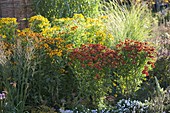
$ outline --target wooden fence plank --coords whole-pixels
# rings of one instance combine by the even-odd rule
[[[23,18],[28,18],[33,15],[32,7],[31,2],[31,0],[0,0],[0,17],[13,17],[17,18],[17,19],[20,24],[19,23],[19,28],[21,29],[27,26],[27,24],[28,24],[26,20],[23,20]]]

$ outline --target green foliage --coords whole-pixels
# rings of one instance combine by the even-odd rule
[[[0,37],[5,38],[3,39],[7,38],[7,40],[13,39],[15,35],[15,31],[17,27],[18,23],[17,24],[17,19],[15,18],[0,18]]]
[[[31,111],[31,113],[58,113],[56,112],[55,111],[55,110],[47,106],[43,105],[39,106],[35,108],[32,108]]]
[[[48,29],[50,27],[50,23],[49,23],[48,19],[40,15],[38,15],[31,17],[29,20],[29,26],[32,31],[39,33],[43,31],[44,29]]]
[[[127,38],[133,39],[134,40],[143,41],[151,37],[152,26],[153,22],[152,23],[152,18],[151,14],[146,5],[139,3],[133,3],[132,1],[131,5],[128,6],[128,5],[119,4],[117,0],[109,1],[110,2],[105,2],[103,3],[103,7],[104,11],[100,13],[104,15],[108,15],[108,22],[106,23],[107,27],[112,34],[113,34],[115,39],[115,43],[118,43],[118,41],[122,41],[126,39]]]
[[[56,26],[60,28],[58,31],[59,31],[59,34],[57,35],[57,34],[53,32],[54,36],[58,36],[59,35],[61,37],[66,40],[67,43],[69,43],[73,44],[73,48],[79,47],[83,44],[87,44],[91,43],[96,44],[100,44],[104,45],[108,47],[112,46],[113,43],[112,43],[114,39],[110,32],[109,33],[104,24],[104,23],[107,18],[106,16],[102,16],[97,18],[87,18],[85,17],[81,14],[74,14],[73,18],[66,18],[54,19],[56,20],[52,21],[52,25],[55,27]],[[48,30],[46,30],[42,33],[45,34],[49,33],[48,32]]]
[[[14,38],[13,42],[8,40],[8,36],[4,34],[7,38],[3,37],[0,50],[0,80],[4,81],[0,85],[1,90],[6,90],[8,93],[6,101],[6,108],[14,111],[21,112],[25,111],[25,105],[32,106],[48,105],[69,108],[73,108],[76,106],[83,105],[88,108],[95,109],[108,107],[106,103],[106,98],[115,94],[111,91],[116,89],[117,93],[122,93],[123,96],[131,96],[139,87],[145,77],[145,75],[148,76],[148,71],[154,67],[156,53],[154,47],[140,41],[126,39],[123,37],[122,42],[115,46],[113,36],[117,36],[113,31],[107,28],[109,16],[101,16],[97,18],[92,18],[86,17],[81,14],[74,14],[73,17],[55,19],[50,23],[47,18],[39,15],[31,17],[29,21],[29,28],[20,31],[14,28],[15,34],[11,34]],[[137,35],[128,35],[135,39],[139,39]],[[116,43],[120,39],[115,39]],[[115,26],[114,30],[118,28]],[[133,27],[129,29],[134,30]],[[44,112],[40,110],[37,112]],[[39,107],[43,109],[45,107]]]
[[[170,47],[168,43],[169,39],[169,37],[168,33],[161,33],[160,37],[154,38],[153,37],[152,43],[153,41],[156,46],[154,47],[157,47],[158,51],[158,54],[157,59],[155,63],[155,67],[154,69],[149,71],[149,75],[148,80],[143,83],[140,89],[137,93],[136,98],[143,101],[149,97],[153,97],[154,96],[154,92],[153,94],[155,87],[155,79],[154,77],[156,76],[161,87],[165,89],[170,85],[169,82],[170,84],[170,72],[169,74],[170,66],[170,59],[168,53],[169,55],[169,47]]]
[[[109,79],[114,83],[116,80],[117,87],[116,91],[120,94],[127,97],[132,96],[134,96],[135,92],[139,89],[141,84],[147,75],[148,76],[149,76],[148,71],[153,68],[155,67],[154,64],[156,56],[156,53],[154,47],[148,45],[148,43],[143,43],[138,41],[130,40],[127,39],[123,42],[119,42],[121,43],[117,44],[114,50],[107,49],[107,48],[97,44],[82,45],[80,48],[76,48],[72,51],[70,55],[71,61],[71,67],[78,80],[81,83],[80,92],[81,93],[85,94],[86,93],[85,89],[91,90],[91,92],[93,91],[94,87],[93,85],[87,85],[87,83],[92,81],[93,83],[94,78],[100,79],[101,77],[104,81],[105,76]],[[114,76],[107,76],[111,74],[111,73],[112,71],[113,75]],[[93,89],[90,88],[90,86],[93,86]],[[110,81],[106,79],[106,81],[104,82]],[[95,91],[97,90],[96,88]]]
[[[117,77],[117,82],[120,88],[118,91],[121,91],[121,94],[127,96],[125,97],[131,96],[139,89],[141,84],[147,75],[148,76],[149,76],[148,71],[155,67],[154,64],[156,56],[156,52],[153,46],[151,46],[147,43],[131,40],[126,39],[124,42],[120,42],[120,43],[116,45],[116,51],[118,51],[120,56],[122,56],[122,60],[121,60],[120,64],[113,72]]]
[[[12,51],[9,54],[8,52],[8,57],[6,58],[4,63],[1,62],[1,66],[2,66],[0,78],[2,78],[2,89],[6,91],[7,95],[5,109],[7,110],[6,112],[10,111],[11,112],[23,112],[24,110],[25,104],[28,94],[29,82],[29,78],[34,75],[34,73],[33,71],[35,67],[33,59],[35,52],[34,45],[33,47],[32,43],[27,44],[23,47],[21,40],[17,39],[18,40],[14,40],[13,44],[10,44],[9,48],[0,50],[4,52],[8,50],[8,49]],[[1,43],[4,44],[2,41]],[[2,45],[4,46],[6,45]],[[5,55],[7,54],[3,54]]]
[[[168,33],[164,33],[163,35],[162,33],[160,37],[155,39],[157,43],[158,41],[159,43],[157,44],[158,50],[158,58],[155,64],[155,68],[151,71],[149,73],[154,76],[157,76],[158,79],[161,87],[166,88],[170,85],[170,64],[169,66],[170,62],[170,58],[169,54],[170,50],[170,46],[168,42],[169,42],[170,38]]]
[[[139,87],[139,91],[138,89],[135,94],[132,98],[143,102],[146,100],[149,100],[147,99],[155,95],[153,94],[155,93],[153,93],[155,89],[155,82],[152,80],[153,78],[151,74],[150,76],[151,76],[152,79],[147,80],[146,80],[142,83],[140,89]]]
[[[161,87],[166,88],[170,85],[170,72],[169,74],[170,64],[169,66],[170,62],[169,58],[160,58],[162,59],[158,59],[155,64],[155,68],[151,71],[149,73],[153,76],[157,76],[158,79],[161,86]]]
[[[161,88],[159,83],[157,77],[155,77],[155,81],[156,85],[155,90],[155,96],[152,97],[150,102],[149,103],[149,109],[150,111],[148,112],[160,113],[161,111],[161,113],[165,112],[169,112],[170,95],[170,90],[168,87],[165,91],[163,88]]]
[[[70,99],[71,97],[72,91],[74,87],[74,77],[69,73],[71,75],[67,75],[68,71],[66,67],[67,59],[66,60],[67,54],[67,45],[64,40],[58,37],[56,38],[49,37],[45,37],[40,33],[36,33],[32,31],[28,28],[29,29],[25,29],[18,33],[18,36],[22,37],[23,41],[23,43],[31,43],[25,38],[31,39],[35,47],[36,53],[34,56],[35,63],[36,65],[34,71],[35,75],[30,78],[30,84],[29,84],[31,88],[29,89],[31,93],[28,94],[28,96],[27,103],[35,105],[35,106],[43,104],[52,105],[61,105],[60,99],[65,98]],[[70,83],[69,85],[65,83]],[[41,59],[46,59],[44,60]]]
[[[44,98],[50,98],[43,95],[54,95],[51,97],[54,99],[48,99],[48,102],[53,103],[58,103],[62,104],[59,99],[63,99],[67,102],[65,102],[66,106],[70,106],[70,104],[75,105],[78,103],[76,101],[71,103],[72,98],[76,98],[74,97],[78,95],[72,95],[73,93],[77,94],[77,87],[75,87],[77,80],[74,75],[69,69],[70,67],[66,68],[67,58],[67,53],[61,53],[65,56],[60,57],[58,53],[59,53],[60,49],[58,51],[58,47],[63,49],[66,48],[59,45],[62,43],[67,47],[71,46],[74,48],[79,47],[83,44],[94,43],[99,43],[105,45],[109,47],[112,45],[113,36],[107,32],[106,28],[103,23],[107,17],[91,18],[86,18],[81,14],[73,14],[75,15],[71,18],[64,18],[56,19],[52,22],[52,26],[50,27],[46,26],[46,23],[48,23],[47,19],[41,16],[35,16],[30,18],[30,27],[34,32],[38,32],[44,36],[45,37],[52,37],[50,38],[46,38],[47,41],[42,42],[42,41],[37,42],[41,44],[44,48],[40,52],[38,56],[39,56],[38,61],[41,62],[39,67],[42,71],[37,73],[38,77],[35,76],[33,84],[35,84],[31,87],[39,88],[39,94],[29,96],[34,98],[30,100],[37,100],[36,98],[39,97],[38,102],[43,103]],[[91,93],[87,95],[89,99],[90,95],[94,95],[93,100],[97,99],[98,102],[100,100],[99,99],[96,95]],[[54,42],[55,41],[51,39],[56,39],[56,37],[60,39],[61,37],[60,43],[58,43],[54,43]],[[34,36],[34,34],[30,35],[32,34],[30,32],[24,33],[21,32],[20,34],[26,34],[29,36]],[[59,70],[60,70],[63,69],[69,72],[65,73],[60,73]],[[83,87],[88,86],[85,82],[80,86]],[[83,90],[88,88],[87,87],[85,88],[79,88],[83,94]],[[56,51],[52,51],[52,49],[56,48],[57,47]],[[94,89],[99,88],[94,84],[95,85]],[[89,85],[93,84],[94,83],[92,81]],[[41,23],[37,23],[37,21],[41,21]],[[44,94],[44,90],[48,91]],[[58,45],[55,48],[54,44]],[[70,86],[65,84],[70,83]],[[103,96],[103,92],[98,91],[102,94]],[[46,52],[50,55],[49,56],[45,54],[47,53]],[[40,60],[43,59],[47,59],[43,61]],[[41,86],[48,86],[43,88]],[[40,76],[41,80],[38,80]],[[100,84],[100,82],[99,82],[95,84]],[[56,84],[56,87],[54,87],[54,84]],[[44,40],[42,37],[39,38]],[[45,48],[45,52],[44,54],[44,50]],[[69,81],[72,80],[72,82]],[[66,45],[69,44],[68,46]],[[46,81],[48,82],[43,82]],[[101,87],[100,90],[102,89]],[[87,100],[90,101],[92,100]]]
[[[66,42],[66,44],[71,44],[75,49],[75,47],[79,47],[83,44],[92,43],[99,43],[108,47],[112,46],[114,38],[113,39],[113,35],[111,35],[106,28],[106,27],[104,24],[107,18],[107,16],[103,16],[96,18],[86,18],[81,14],[73,14],[75,15],[71,18],[66,18],[54,19],[51,24],[51,26],[48,20],[42,16],[39,15],[31,17],[29,21],[30,29],[35,32],[40,33],[44,36],[54,38],[59,37],[65,40]]]
[[[33,3],[34,9],[36,13],[42,15],[50,20],[52,20],[52,18],[58,18],[67,17],[71,17],[76,13],[82,14],[88,17],[92,17],[97,15],[100,13],[98,12],[99,4],[100,0],[78,0],[74,1],[70,0],[34,0],[32,1]]]
[[[78,91],[77,93],[78,101],[81,101],[77,104],[83,105],[88,108],[95,108],[100,107],[99,103],[103,104],[105,103],[101,103],[108,92],[111,92],[111,87],[112,85],[111,80],[112,76],[111,78],[109,67],[116,66],[114,65],[107,64],[108,62],[107,63],[108,60],[112,61],[114,60],[114,56],[117,57],[115,52],[106,47],[99,44],[91,44],[87,45],[83,45],[79,48],[75,48],[70,54],[70,66],[75,75],[78,82]]]

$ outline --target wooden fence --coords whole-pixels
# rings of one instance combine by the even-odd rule
[[[31,5],[31,0],[0,0],[0,17],[13,17],[17,18],[17,19],[19,23],[19,28],[21,29],[27,26],[28,23],[27,20],[23,20],[23,18],[29,18],[32,14],[33,16],[33,13]]]

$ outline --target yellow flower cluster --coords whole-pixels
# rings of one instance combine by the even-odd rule
[[[6,38],[6,35],[0,34],[0,37],[5,38]]]
[[[63,40],[60,38],[46,38],[42,40],[43,44],[42,42],[43,45],[42,46],[47,50],[47,54],[51,57],[56,56],[54,55],[61,56],[62,56],[62,44]]]
[[[81,14],[76,14],[71,18],[63,18],[54,20],[52,23],[54,26],[58,26],[62,29],[60,29],[59,36],[66,40],[66,42],[71,43],[75,46],[73,47],[78,47],[83,44],[90,43],[97,43],[102,44],[108,46],[110,46],[113,41],[113,37],[111,33],[107,30],[105,25],[103,24],[106,20],[107,22],[107,16],[103,16],[96,18],[86,18]]]
[[[38,33],[43,31],[45,29],[50,27],[50,23],[47,18],[44,17],[40,15],[38,15],[31,17],[29,20],[29,26],[31,29],[32,30],[35,32],[39,32]]]
[[[0,41],[0,52],[1,50],[0,54],[0,58],[5,55],[6,58],[11,55],[12,55],[13,50],[12,50],[13,48],[13,44],[11,44],[5,41]]]
[[[4,38],[2,39],[8,38],[12,38],[15,33],[15,29],[17,28],[17,23],[18,25],[17,20],[16,18],[0,18],[0,37]]]
[[[17,21],[17,19],[15,18],[0,18],[0,25],[14,25],[18,24]]]
[[[149,5],[153,5],[156,4],[155,0],[149,0],[148,3]],[[165,3],[170,3],[170,0],[161,0],[158,2]]]
[[[21,31],[15,29],[17,32],[17,36],[22,38],[23,41],[28,42],[29,38],[33,40],[35,44],[35,47],[41,49],[43,48],[47,53],[50,57],[57,56],[62,56],[64,51],[66,51],[74,45],[74,47],[77,47],[83,44],[88,43],[97,43],[105,45],[107,45],[113,40],[113,36],[107,31],[103,23],[103,20],[108,18],[105,16],[97,18],[86,18],[81,14],[76,14],[71,18],[63,18],[57,19],[53,22],[52,23],[52,27],[47,18],[44,17],[40,15],[34,16],[29,19],[29,28],[27,28]],[[3,23],[10,24],[12,23],[17,25],[16,18],[2,18],[0,21],[1,25]],[[6,38],[6,35],[2,34],[0,35],[2,38]]]
[[[42,35],[43,34],[33,32],[30,28],[24,28],[26,29],[21,30],[23,31],[17,30],[18,33],[17,34],[18,37],[22,37],[21,40],[22,38],[23,42],[28,42],[29,40],[30,39],[34,41],[36,49],[37,48],[39,48],[40,40],[44,38]]]
[[[59,22],[72,21],[74,19],[72,18],[66,17],[68,18],[62,18],[56,19],[54,19],[59,21]]]
[[[35,15],[37,16],[32,16],[29,20],[30,23],[34,22],[35,20],[39,20],[44,22],[48,22],[48,19],[40,15]]]
[[[51,58],[55,56],[61,57],[65,52],[67,52],[68,49],[72,47],[71,46],[70,44],[65,44],[65,41],[61,38],[43,38],[41,41],[41,46],[40,44],[41,48],[44,48],[47,53]]]
[[[76,19],[85,19],[85,17],[81,14],[74,14],[73,18]]]
[[[56,34],[58,34],[60,30],[60,27],[58,26],[52,26],[54,27],[49,28],[51,29],[47,28],[42,31],[43,36],[52,37],[56,37],[55,33]]]
[[[53,56],[57,56],[61,57],[65,51],[66,53],[68,49],[71,48],[71,45],[67,44],[65,44],[65,42],[62,38],[56,37],[58,38],[48,37],[43,36],[43,33],[36,33],[32,31],[30,30],[32,29],[27,28],[21,31],[18,31],[18,36],[21,37],[22,37],[23,42],[28,42],[29,40],[27,39],[32,39],[34,42],[36,49],[40,49],[45,51],[44,52],[52,58]],[[55,28],[58,29],[60,28]]]
[[[106,29],[106,26],[104,26],[103,21],[107,21],[107,16],[103,16],[96,18],[86,18],[81,14],[76,14],[71,18],[68,17],[66,18],[55,19],[50,25],[50,23],[47,18],[43,17],[44,16],[38,15],[34,16],[29,19],[29,28],[26,28],[22,31],[14,29],[17,31],[17,37],[22,37],[22,41],[23,39],[27,43],[29,38],[34,40],[35,46],[36,47],[40,49],[44,48],[50,57],[57,56],[62,56],[64,51],[72,47],[78,47],[83,44],[91,43],[95,43],[102,44],[106,46],[110,46],[112,41],[113,41],[113,37],[111,33]],[[2,18],[0,22],[3,23],[15,23],[16,25],[16,19],[14,18]],[[2,38],[6,38],[8,36],[3,33],[0,32]]]

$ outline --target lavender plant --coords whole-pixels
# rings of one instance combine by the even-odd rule
[[[0,92],[0,112],[3,113],[4,113],[4,107],[5,103],[6,95],[3,91],[1,94]]]

